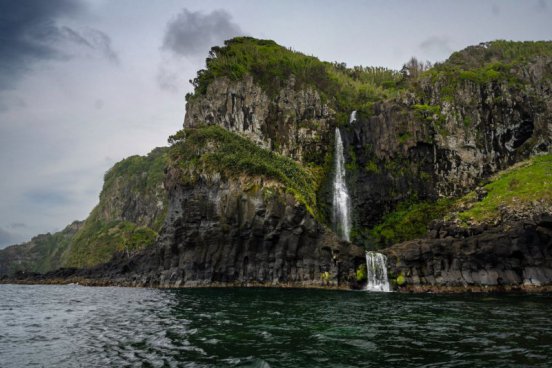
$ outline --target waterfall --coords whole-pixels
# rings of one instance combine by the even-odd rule
[[[356,117],[357,111],[352,111],[352,113],[350,115],[349,124],[351,124],[356,121]]]
[[[367,283],[366,290],[371,291],[390,292],[390,287],[387,274],[386,258],[383,254],[375,252],[366,252],[367,278]]]
[[[339,128],[336,128],[335,135],[335,174],[333,184],[333,204],[332,219],[335,231],[341,239],[348,241],[350,240],[351,219],[350,210],[350,200],[345,179],[346,179],[345,162],[343,151],[343,144]]]

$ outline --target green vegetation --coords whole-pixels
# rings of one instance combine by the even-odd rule
[[[75,236],[62,257],[62,266],[87,267],[106,262],[117,252],[123,252],[130,254],[153,243],[163,223],[166,212],[167,200],[167,195],[162,185],[164,178],[164,171],[167,164],[169,148],[165,147],[155,149],[146,156],[132,156],[117,163],[105,174],[104,181],[99,203],[90,214],[82,227]],[[133,213],[139,205],[146,213],[141,217]],[[164,205],[162,210],[158,208],[159,201]]]
[[[444,63],[438,64],[421,74],[422,78],[429,78],[434,83],[440,82],[441,88],[441,97],[445,100],[452,100],[460,82],[468,81],[482,85],[494,82],[502,81],[513,87],[519,87],[524,83],[516,73],[517,68],[538,57],[552,56],[552,42],[544,41],[511,42],[509,41],[499,40],[469,47],[454,53]]]
[[[117,180],[126,182],[131,179],[135,179],[131,189],[135,192],[144,192],[149,190],[153,190],[162,183],[164,176],[164,171],[166,166],[167,148],[155,148],[146,156],[138,156],[140,155],[131,156],[117,163],[110,169],[106,173],[104,177],[104,191],[115,186]]]
[[[471,208],[458,214],[458,217],[464,222],[482,222],[492,220],[496,218],[500,215],[500,207],[522,208],[524,206],[530,206],[533,201],[541,201],[552,204],[552,154],[548,154],[541,156],[537,156],[500,173],[492,179],[490,183],[484,186],[485,190],[489,193],[480,201],[476,201]],[[460,203],[465,202],[473,202],[476,198],[476,194],[473,192],[459,200]]]
[[[331,279],[331,275],[328,271],[321,273],[321,279],[324,285],[329,285]]]
[[[75,223],[68,226],[62,231],[52,234],[48,233],[35,236],[30,242],[13,246],[0,250],[0,268],[10,274],[20,271],[26,271],[43,273],[60,267],[62,254],[70,244],[78,225]]]
[[[380,244],[388,246],[396,243],[421,237],[427,233],[427,227],[432,220],[440,218],[444,216],[453,201],[449,199],[441,199],[435,202],[420,202],[410,201],[399,205],[397,209],[385,216],[380,224],[376,226],[371,230],[371,234]]]
[[[273,179],[283,184],[296,198],[299,202],[305,204],[310,213],[316,217],[320,214],[317,209],[316,193],[324,176],[319,167],[306,168],[299,163],[277,153],[261,148],[249,140],[218,126],[211,125],[193,129],[183,129],[169,139],[173,144],[170,154],[172,165],[181,169],[183,182],[193,183],[198,179],[198,175],[203,172],[220,173],[228,177],[237,177],[241,175],[256,176]]]
[[[441,110],[440,106],[429,105],[425,104],[416,104],[411,107],[423,118],[433,120],[433,116],[435,115],[439,115],[441,114]]]
[[[356,271],[356,278],[357,282],[361,282],[366,281],[367,277],[367,268],[366,264],[360,264]]]
[[[399,134],[399,141],[401,144],[405,144],[407,142],[412,138],[412,134],[408,132],[404,133]]]
[[[498,63],[505,65],[508,64],[513,65],[525,63],[536,57],[545,56],[552,56],[552,43],[548,41],[534,41],[516,42],[501,40],[489,42],[474,46],[467,47],[466,49],[453,53],[446,62],[446,64],[465,70],[476,69]]]
[[[403,286],[406,282],[406,280],[403,274],[402,273],[398,275],[395,281],[396,285],[401,286]]]
[[[123,252],[127,254],[131,254],[152,244],[157,236],[156,232],[145,226],[140,226],[128,221],[117,221],[105,222],[98,220],[97,214],[93,211],[81,231],[78,232],[73,241],[72,250],[69,254],[65,262],[65,266],[80,267],[88,267],[109,261],[116,252]]]
[[[380,171],[378,164],[373,160],[369,161],[365,164],[365,169],[367,172],[374,173],[379,173]]]
[[[380,224],[376,226],[370,231],[370,235],[381,245],[388,246],[400,242],[425,236],[429,224],[432,220],[445,218],[452,219],[456,217],[464,224],[479,223],[493,221],[500,217],[500,209],[510,209],[515,212],[530,207],[537,201],[552,206],[552,154],[548,154],[534,157],[497,174],[484,188],[488,193],[478,202],[476,193],[472,192],[458,199],[441,199],[435,202],[423,202],[409,201],[398,206],[396,210],[386,215]],[[469,208],[456,213],[455,211],[466,207]]]
[[[348,120],[348,115],[353,109],[371,114],[373,102],[395,95],[401,84],[402,76],[399,72],[379,67],[361,67],[347,68],[345,64],[324,62],[312,56],[308,56],[284,47],[270,40],[260,40],[249,37],[239,37],[225,41],[225,47],[212,47],[206,62],[207,68],[198,72],[197,76],[192,82],[195,88],[195,95],[188,95],[187,98],[205,94],[209,85],[217,78],[226,77],[232,80],[239,80],[250,74],[269,96],[273,96],[283,87],[287,84],[292,75],[295,80],[295,89],[302,89],[309,87],[315,88],[330,105],[334,107],[338,113],[338,121],[345,124]]]
[[[445,135],[447,134],[442,127],[446,119],[446,118],[441,112],[441,107],[437,105],[420,104],[416,104],[411,107],[414,111],[417,118],[423,121],[430,123],[434,123],[436,128],[441,135]]]

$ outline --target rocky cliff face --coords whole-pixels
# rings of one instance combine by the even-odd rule
[[[322,99],[318,91],[312,88],[296,90],[295,79],[292,75],[284,87],[274,97],[270,97],[253,79],[249,74],[241,80],[233,81],[225,77],[215,79],[207,88],[206,94],[188,99],[184,127],[192,128],[207,124],[216,124],[232,132],[236,132],[253,141],[263,148],[275,151],[299,161],[307,162],[322,163],[332,140],[330,132],[335,125],[334,112]]]
[[[548,213],[520,221],[506,223],[499,227],[475,228],[465,229],[449,224],[434,224],[430,238],[402,243],[385,250],[388,257],[390,273],[394,276],[403,275],[405,279],[403,290],[420,291],[479,291],[530,290],[552,284],[552,217]]]
[[[168,148],[156,148],[146,156],[131,156],[118,163],[106,173],[104,184],[97,209],[97,220],[106,222],[121,221],[131,222],[137,225],[159,229],[163,221],[167,203],[167,194],[163,185],[165,165],[165,156]]]
[[[364,262],[362,249],[339,241],[333,233],[316,222],[303,205],[297,202],[293,195],[286,194],[281,184],[257,178],[242,177],[238,179],[201,181],[193,185],[175,185],[169,189],[169,210],[166,221],[153,257],[149,256],[149,261],[129,270],[130,274],[127,279],[138,285],[177,286],[223,285],[322,286],[345,286],[351,280],[357,263]]]
[[[355,209],[356,226],[360,229],[371,227],[379,221],[382,215],[396,207],[397,203],[414,198],[419,200],[458,196],[467,192],[490,175],[534,154],[550,151],[552,139],[552,57],[538,57],[513,67],[495,78],[479,79],[465,71],[441,72],[428,73],[417,81],[411,91],[403,93],[396,99],[376,104],[372,115],[360,114],[357,121],[347,131],[346,137],[349,148],[349,159],[355,163],[350,172],[350,181]]]

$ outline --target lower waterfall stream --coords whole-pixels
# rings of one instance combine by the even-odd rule
[[[390,287],[387,272],[386,262],[386,258],[383,254],[375,252],[370,251],[366,252],[367,280],[366,290],[369,291],[390,292]]]

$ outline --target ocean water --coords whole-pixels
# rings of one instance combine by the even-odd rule
[[[0,367],[288,367],[550,367],[552,363],[552,296],[509,295],[503,296],[473,295],[408,295],[392,293],[346,292],[311,290],[249,289],[187,289],[171,290],[120,288],[101,288],[74,286],[38,286],[0,285]]]

